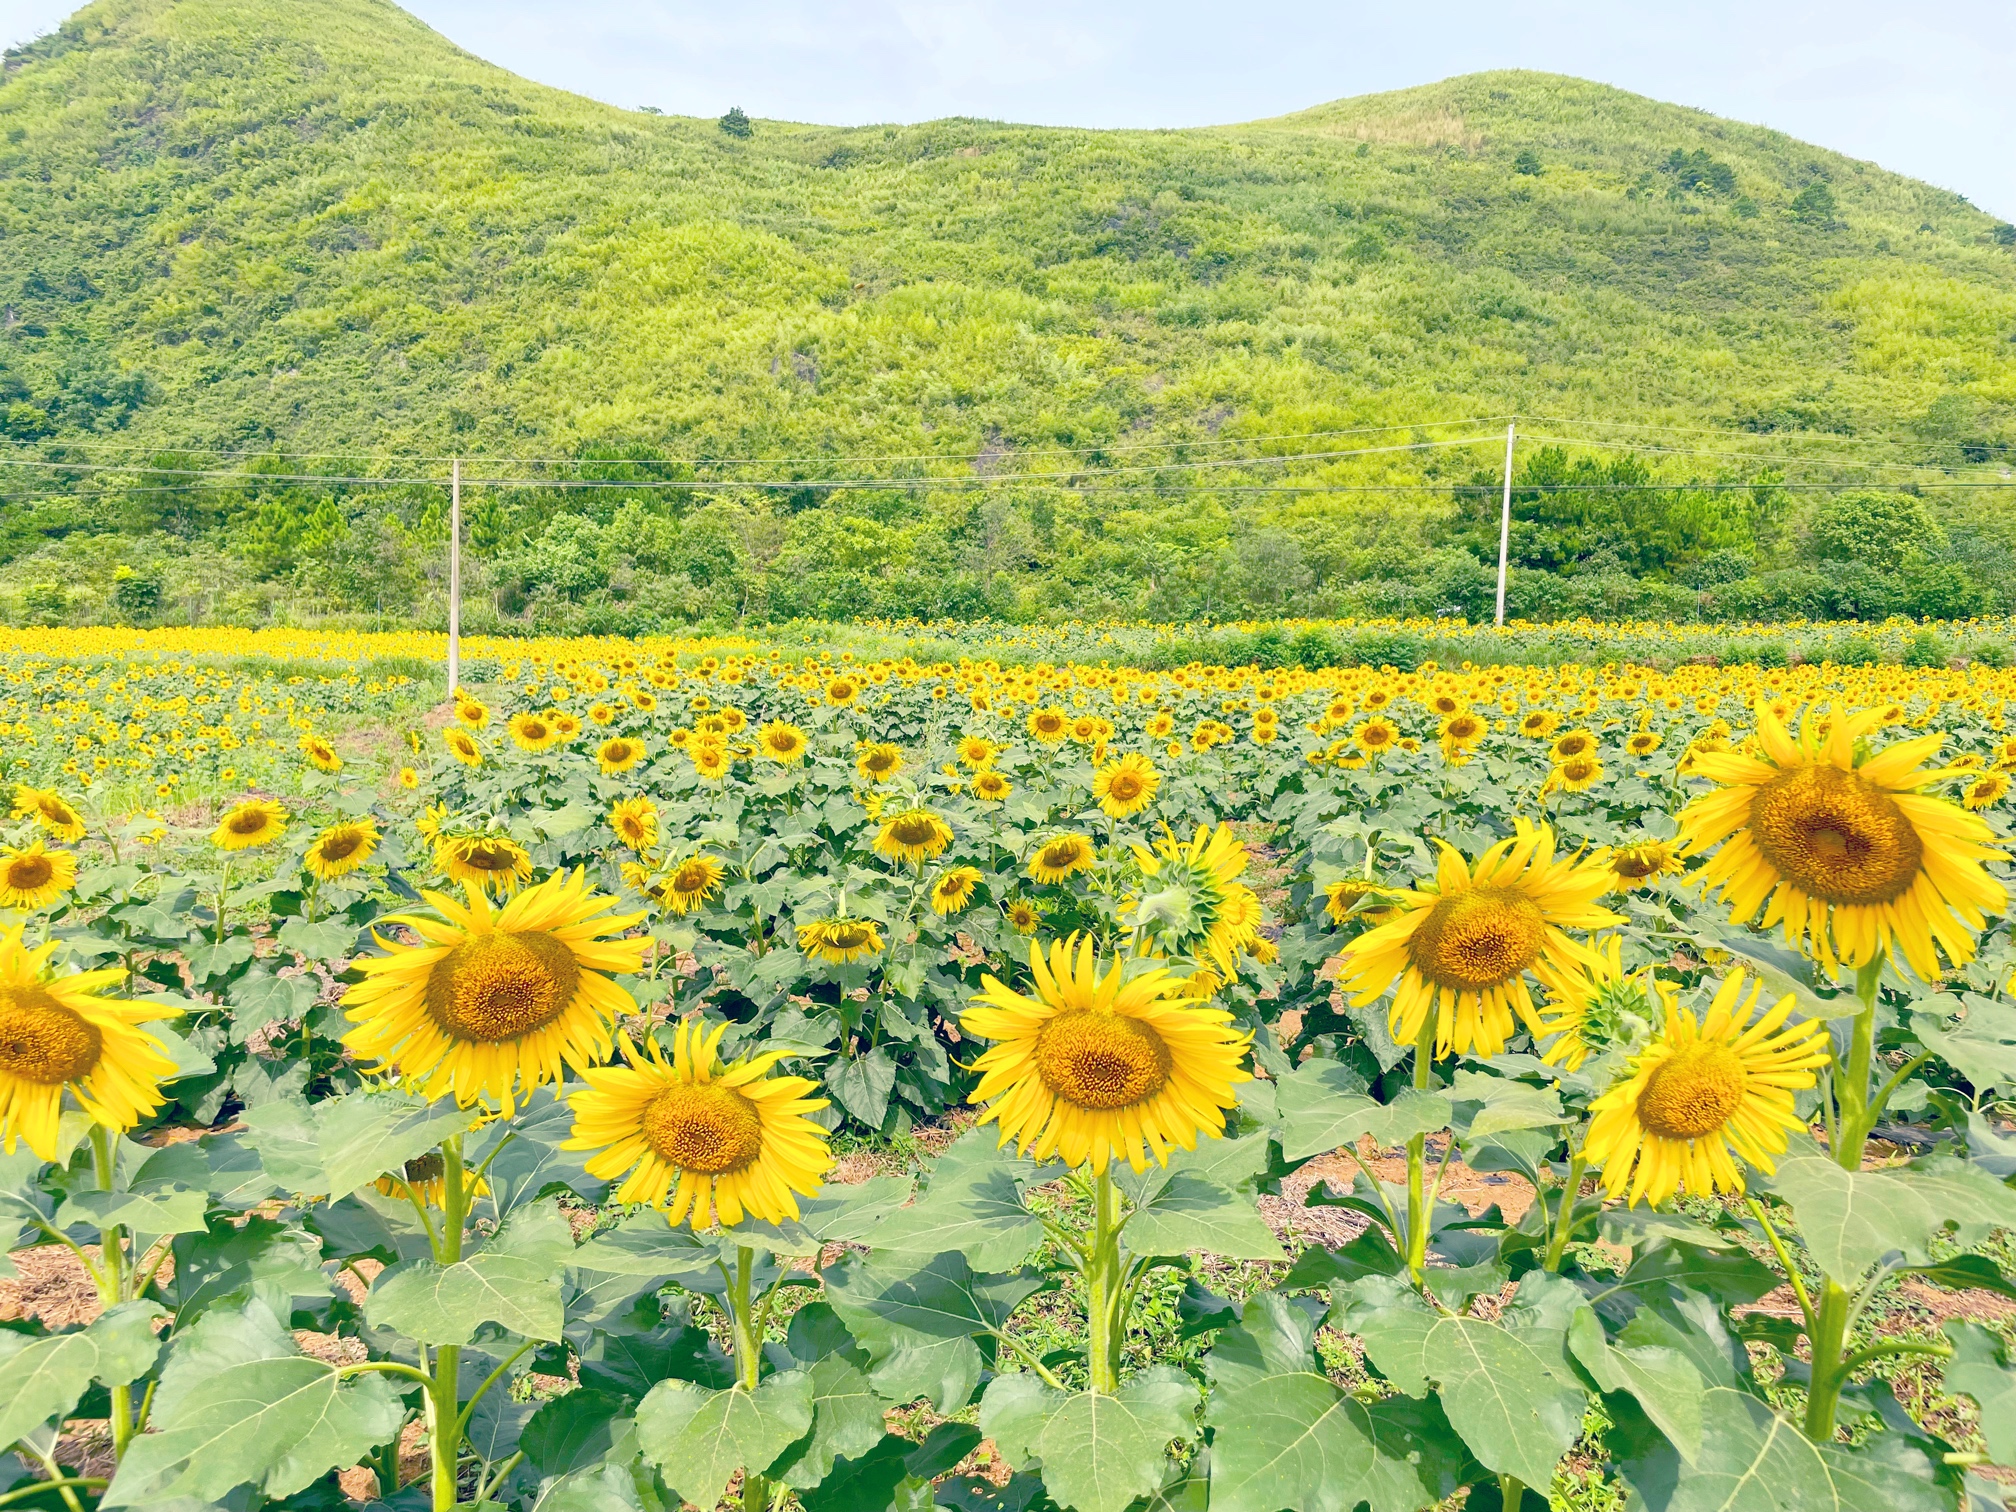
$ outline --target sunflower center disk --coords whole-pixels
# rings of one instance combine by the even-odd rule
[[[919,846],[927,844],[935,838],[935,825],[930,819],[907,817],[896,820],[891,829],[892,838],[904,846]]]
[[[337,832],[324,840],[319,849],[320,856],[326,862],[337,862],[348,858],[358,849],[362,839],[361,835],[349,832]]]
[[[461,859],[463,864],[474,870],[506,872],[515,870],[517,863],[516,855],[506,847],[485,842],[476,842],[465,846]]]
[[[102,1053],[102,1035],[96,1026],[37,986],[0,989],[0,1071],[33,1083],[51,1086],[80,1080],[96,1066]]]
[[[1080,1008],[1057,1015],[1039,1033],[1035,1053],[1039,1071],[1050,1092],[1078,1106],[1102,1110],[1134,1106],[1156,1095],[1169,1079],[1172,1057],[1162,1038],[1146,1023],[1118,1014]]]
[[[1720,1043],[1702,1042],[1683,1048],[1659,1065],[1650,1075],[1638,1103],[1639,1121],[1650,1133],[1676,1139],[1693,1139],[1719,1130],[1742,1104],[1746,1080],[1743,1063],[1734,1050]]]
[[[7,870],[7,884],[13,888],[25,891],[39,888],[47,884],[53,876],[53,863],[45,856],[35,855],[21,857],[11,862]]]
[[[233,814],[227,821],[226,826],[234,835],[254,835],[264,830],[268,822],[267,816],[262,812],[255,810]]]
[[[1752,834],[1765,859],[1784,877],[1811,896],[1836,904],[1870,904],[1894,901],[1910,888],[1923,865],[1924,843],[1891,795],[1855,774],[1831,767],[1811,766],[1788,771],[1760,788],[1751,803]]]
[[[680,868],[673,878],[672,886],[675,891],[682,893],[697,893],[708,887],[712,880],[710,871],[703,864],[689,863]]]
[[[580,970],[568,946],[546,934],[493,932],[469,938],[433,967],[426,986],[426,1012],[443,1031],[460,1040],[493,1043],[519,1038],[556,1020],[574,1000],[580,981]]]
[[[1545,941],[1546,921],[1540,907],[1520,891],[1481,884],[1440,898],[1409,941],[1410,960],[1423,976],[1438,985],[1461,990],[1477,990],[1510,981],[1535,965]]]
[[[713,1176],[743,1169],[761,1155],[761,1119],[753,1103],[730,1088],[719,1086],[674,1085],[658,1093],[645,1108],[641,1126],[646,1141],[669,1165]]]

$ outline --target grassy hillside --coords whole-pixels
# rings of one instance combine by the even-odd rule
[[[1464,538],[1463,501],[1442,490],[1496,467],[1490,447],[1215,467],[1194,464],[1406,439],[1241,440],[1502,414],[1724,429],[1721,438],[1632,431],[1633,440],[1741,456],[1682,458],[1570,447],[1541,468],[1600,467],[1609,485],[1782,476],[1801,483],[1948,482],[2016,439],[2016,235],[1953,195],[1763,130],[1550,74],[1489,73],[1226,128],[1149,133],[1037,129],[966,120],[844,130],[759,120],[746,140],[705,121],[621,111],[526,82],[481,62],[379,0],[101,0],[7,62],[0,100],[0,398],[16,457],[210,463],[221,452],[779,459],[763,470],[601,469],[720,485],[678,492],[474,490],[469,507],[501,607],[562,622],[588,604],[656,614],[895,608],[1187,612],[1475,597],[1448,543]],[[79,593],[139,614],[223,604],[421,605],[440,491],[283,481],[193,486],[187,476],[12,467],[5,536],[30,613],[76,613]],[[1810,556],[1807,492],[1758,501],[1706,495],[1655,560],[1604,541],[1643,530],[1615,512],[1578,522],[1594,546],[1537,565],[1606,580],[1744,576]],[[1984,494],[1951,494],[1924,545],[1987,582],[2003,569]],[[332,458],[256,463],[261,472],[438,476],[440,465]],[[902,476],[945,486],[752,491],[726,479]],[[1226,491],[1278,484],[1430,486],[1403,493]],[[1586,440],[1628,433],[1533,422],[1531,430]],[[1883,472],[1880,460],[1938,463],[1937,473]]]

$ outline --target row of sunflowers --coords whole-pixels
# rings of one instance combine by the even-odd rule
[[[0,1100],[11,1249],[56,1247],[100,1298],[90,1322],[0,1328],[0,1412],[20,1462],[0,1498],[46,1507],[333,1505],[361,1495],[432,1508],[1061,1508],[1092,1512],[1540,1506],[1973,1508],[1995,1505],[2016,1445],[2009,1316],[2016,1035],[2001,808],[2016,753],[2003,711],[2016,679],[1993,669],[1673,667],[1182,668],[789,658],[764,649],[594,642],[501,656],[434,710],[369,677],[287,707],[288,759],[204,802],[150,798],[190,752],[132,747],[116,777],[39,731],[8,748],[12,819],[0,848]],[[82,729],[133,696],[277,705],[250,672],[44,662],[31,675]],[[1501,1185],[1502,1206],[1450,1202],[1465,1175]]]

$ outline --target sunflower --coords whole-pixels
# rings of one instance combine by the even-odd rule
[[[123,1133],[161,1106],[160,1080],[174,1075],[176,1068],[156,1037],[140,1027],[143,1023],[179,1017],[181,1010],[158,1003],[133,1002],[99,997],[96,992],[126,975],[119,967],[62,975],[46,970],[57,941],[26,950],[20,924],[0,937],[0,1133],[10,1156],[22,1138],[42,1160],[58,1159],[61,1104],[66,1088],[95,1122]]]
[[[1783,921],[1788,942],[1811,951],[1831,973],[1838,960],[1858,969],[1886,950],[1903,956],[1922,981],[1940,975],[1935,944],[1956,967],[1973,958],[1976,934],[2008,905],[2007,890],[1981,868],[1984,861],[2004,859],[1985,821],[1960,807],[1918,791],[1942,775],[1919,765],[1944,739],[1936,734],[1907,739],[1870,754],[1866,739],[1880,722],[1880,710],[1838,717],[1823,738],[1809,719],[1796,739],[1774,711],[1760,707],[1756,734],[1760,754],[1718,753],[1697,756],[1694,769],[1721,788],[1692,802],[1678,816],[1684,855],[1715,851],[1702,874],[1705,886],[1720,890],[1736,922],[1748,922],[1762,909],[1765,928]]]
[[[656,710],[658,700],[654,694],[644,689],[635,689],[629,695],[630,701],[639,711],[648,713]]]
[[[1550,739],[1560,723],[1559,715],[1549,710],[1530,710],[1521,719],[1519,729],[1521,734],[1536,739]]]
[[[1640,757],[1648,756],[1659,749],[1663,741],[1661,735],[1649,730],[1638,730],[1626,739],[1626,749],[1630,754]]]
[[[46,850],[42,841],[38,839],[26,847],[0,849],[0,908],[34,910],[50,906],[76,885],[76,856],[65,850]]]
[[[688,1019],[677,1025],[671,1061],[654,1039],[641,1054],[627,1034],[618,1041],[624,1063],[582,1071],[588,1087],[568,1098],[575,1122],[565,1149],[595,1151],[584,1163],[590,1175],[619,1182],[613,1200],[662,1207],[673,1225],[689,1218],[695,1228],[738,1225],[746,1214],[772,1224],[799,1217],[796,1195],[812,1196],[831,1164],[826,1131],[806,1116],[828,1106],[827,1100],[808,1096],[818,1085],[802,1077],[767,1075],[783,1053],[772,1052],[724,1065],[717,1054],[727,1023],[708,1030]]]
[[[905,764],[903,754],[897,746],[885,742],[863,743],[858,750],[856,764],[857,772],[868,781],[879,784],[895,776]]]
[[[930,907],[941,916],[948,916],[964,909],[973,899],[982,877],[978,869],[969,865],[952,868],[941,874],[933,884],[929,897]]]
[[[1514,1030],[1514,1014],[1530,1017],[1533,1008],[1524,976],[1531,970],[1556,975],[1594,958],[1588,948],[1570,939],[1563,929],[1595,929],[1624,922],[1594,901],[1612,887],[1611,872],[1600,862],[1575,857],[1555,859],[1552,830],[1540,825],[1493,845],[1472,865],[1445,842],[1433,884],[1396,893],[1393,917],[1346,945],[1341,980],[1356,1007],[1368,1006],[1397,985],[1390,1014],[1391,1035],[1402,1045],[1417,1043],[1430,1010],[1435,1009],[1435,1053],[1499,1054]]]
[[[450,808],[444,803],[429,804],[426,809],[414,822],[414,828],[421,838],[431,843],[438,838],[447,822],[452,817]]]
[[[860,685],[852,679],[844,676],[835,676],[827,681],[824,691],[827,702],[835,706],[845,707],[853,705],[858,699],[860,692]]]
[[[872,921],[842,918],[814,922],[799,927],[797,933],[800,950],[814,959],[836,965],[848,965],[857,960],[880,953],[883,948],[883,941],[877,924]]]
[[[802,763],[807,753],[808,741],[804,731],[795,725],[782,721],[772,721],[760,727],[757,736],[757,748],[765,758],[786,765],[796,765]]]
[[[898,863],[920,862],[936,858],[952,840],[953,832],[944,819],[924,807],[905,809],[882,820],[880,831],[872,845],[876,853]]]
[[[464,725],[472,729],[480,729],[488,724],[490,713],[488,707],[479,701],[465,695],[457,698],[455,709],[455,718]]]
[[[1584,729],[1570,731],[1561,735],[1552,743],[1551,756],[1557,767],[1575,759],[1593,756],[1598,742],[1592,732]]]
[[[445,1163],[439,1151],[431,1151],[404,1162],[398,1174],[386,1173],[375,1181],[374,1188],[384,1195],[402,1201],[416,1201],[423,1205],[438,1208],[444,1206],[445,1188]],[[469,1196],[481,1196],[489,1191],[487,1181],[475,1176],[466,1189]]]
[[[420,778],[417,770],[409,766],[399,768],[396,779],[400,787],[408,791],[417,790],[420,784]]]
[[[514,743],[527,752],[539,753],[558,743],[560,737],[548,717],[527,711],[522,711],[512,715],[508,723],[509,732]]]
[[[1549,1041],[1541,1056],[1546,1063],[1577,1072],[1593,1051],[1642,1043],[1658,1018],[1654,1005],[1657,985],[1648,973],[1627,972],[1622,965],[1622,937],[1612,934],[1591,958],[1567,973],[1543,977],[1549,999],[1527,1022],[1536,1041]]]
[[[1676,989],[1660,984],[1666,1010],[1663,1028],[1642,1053],[1633,1057],[1623,1079],[1591,1104],[1592,1119],[1582,1152],[1601,1171],[1607,1194],[1664,1204],[1683,1183],[1690,1195],[1705,1197],[1716,1191],[1742,1191],[1745,1180],[1731,1153],[1769,1173],[1773,1156],[1786,1149],[1787,1132],[1805,1127],[1794,1107],[1794,1092],[1815,1085],[1814,1070],[1832,1058],[1825,1023],[1816,1019],[1784,1028],[1795,1002],[1789,994],[1752,1023],[1763,984],[1744,992],[1745,973],[1734,970],[1717,991],[1703,1020],[1678,1005]]]
[[[720,887],[726,872],[725,864],[710,855],[696,854],[681,861],[666,874],[661,885],[661,901],[677,913],[684,914],[695,911],[712,898]]]
[[[711,741],[696,742],[687,753],[697,776],[707,781],[720,781],[725,777],[731,761],[726,749]]]
[[[1004,917],[1017,934],[1025,936],[1033,935],[1041,924],[1042,912],[1035,903],[1027,899],[1018,898],[1010,901],[1004,908]]]
[[[1344,878],[1330,884],[1325,890],[1325,913],[1334,924],[1342,925],[1352,918],[1375,919],[1384,913],[1384,905],[1394,897],[1393,891],[1364,878]]]
[[[1547,785],[1573,793],[1583,792],[1600,782],[1604,775],[1604,768],[1600,760],[1588,755],[1572,757],[1556,766]]]
[[[598,726],[606,726],[614,722],[617,711],[608,703],[599,701],[590,705],[586,712],[589,720]]]
[[[1041,884],[1061,883],[1077,872],[1089,869],[1094,862],[1094,847],[1090,837],[1075,832],[1055,835],[1038,847],[1029,860],[1028,873],[1033,880]]]
[[[1998,804],[2007,794],[2010,784],[2009,775],[2000,771],[1994,771],[1973,780],[1963,789],[1962,802],[1968,810],[1978,810]]]
[[[612,1047],[609,1026],[618,1015],[636,1012],[633,997],[604,974],[639,971],[648,939],[603,939],[640,921],[643,915],[607,916],[617,899],[590,893],[585,871],[556,874],[495,909],[480,887],[469,887],[466,907],[440,892],[422,891],[434,914],[393,914],[385,920],[418,932],[425,944],[399,947],[373,934],[387,954],[352,962],[364,978],[349,988],[343,1002],[356,1027],[342,1040],[358,1059],[376,1062],[373,1071],[413,1079],[429,1099],[451,1092],[464,1106],[480,1098],[501,1101],[508,1116],[518,1093],[561,1078],[563,1064],[581,1071],[606,1059]]]
[[[610,811],[609,822],[621,843],[634,852],[642,853],[655,847],[659,834],[659,814],[650,797],[636,796],[616,802]]]
[[[1398,741],[1400,732],[1392,722],[1382,717],[1376,717],[1363,722],[1354,730],[1352,738],[1360,748],[1369,754],[1376,754],[1390,748]]]
[[[614,775],[627,771],[636,766],[645,754],[645,747],[640,740],[620,735],[607,738],[597,749],[597,760],[602,775]]]
[[[1440,721],[1439,738],[1447,746],[1466,748],[1482,740],[1489,728],[1486,721],[1466,711],[1452,712]]]
[[[443,731],[444,740],[451,754],[462,764],[472,767],[481,766],[483,759],[482,747],[465,729],[452,727]]]
[[[1028,716],[1027,729],[1032,737],[1044,744],[1058,744],[1066,738],[1069,726],[1069,718],[1060,708],[1046,707],[1034,711]]]
[[[956,749],[957,758],[969,769],[977,772],[990,767],[1002,748],[997,743],[987,738],[975,735],[967,735],[958,742]]]
[[[1046,1161],[1054,1155],[1102,1175],[1116,1154],[1139,1172],[1151,1156],[1164,1165],[1172,1148],[1194,1149],[1199,1135],[1221,1136],[1225,1110],[1236,1105],[1235,1084],[1251,1079],[1241,1065],[1252,1036],[1233,1028],[1231,1013],[1198,1004],[1170,972],[1157,967],[1123,982],[1123,962],[1116,958],[1102,976],[1091,938],[1074,936],[1029,950],[1035,997],[1015,992],[989,973],[960,1021],[961,1030],[996,1042],[973,1063],[982,1076],[972,1101],[989,1104],[979,1121],[997,1123],[1002,1143]]]
[[[992,770],[982,770],[974,775],[969,785],[972,796],[984,802],[995,803],[1001,802],[1013,792],[1013,785],[1003,774]]]
[[[73,843],[83,838],[87,828],[83,818],[71,804],[53,791],[40,790],[23,785],[15,790],[14,812],[17,816],[34,818],[55,839]]]
[[[1200,965],[1209,962],[1227,982],[1237,974],[1236,955],[1256,938],[1261,915],[1257,896],[1237,880],[1246,872],[1251,857],[1228,825],[1198,826],[1190,843],[1179,842],[1169,833],[1151,850],[1138,844],[1132,851],[1144,878],[1152,880],[1158,889],[1142,906],[1145,935],[1160,952],[1193,957]]]
[[[1148,807],[1153,801],[1161,779],[1160,774],[1146,756],[1130,753],[1099,769],[1094,777],[1092,796],[1105,814],[1112,818],[1128,817]]]
[[[445,837],[436,844],[434,856],[435,868],[453,882],[487,892],[509,895],[531,877],[532,865],[528,851],[507,836],[492,834]]]
[[[314,767],[321,771],[332,773],[341,769],[344,763],[332,744],[323,737],[310,734],[302,736],[300,748]]]
[[[562,744],[570,742],[581,732],[581,721],[575,716],[567,712],[556,710],[549,710],[545,716],[550,723],[554,733],[554,744]]]
[[[1650,838],[1618,847],[1609,854],[1609,867],[1616,880],[1616,890],[1622,891],[1649,884],[1652,880],[1662,875],[1679,873],[1683,868],[1673,846],[1665,840]]]
[[[303,858],[303,866],[319,881],[331,881],[355,871],[375,853],[380,837],[375,822],[367,816],[360,819],[341,821],[324,829],[308,847]]]
[[[235,851],[265,846],[279,839],[286,829],[286,810],[274,800],[246,798],[224,814],[211,836],[212,844],[222,850]]]

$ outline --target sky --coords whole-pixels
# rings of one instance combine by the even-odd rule
[[[712,117],[737,104],[754,116],[847,125],[962,115],[1048,125],[1167,127],[1234,122],[1485,69],[1523,67],[1573,74],[1772,128],[1959,192],[1988,211],[2016,221],[2016,5],[2007,0],[1701,0],[1528,3],[1461,0],[1371,5],[1349,0],[968,0],[409,0],[406,7],[466,49],[526,77],[626,107]],[[66,0],[0,0],[0,37],[18,43],[52,27],[74,7]]]

